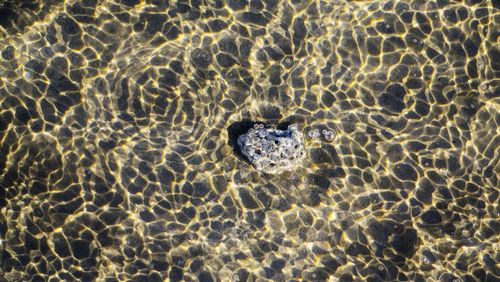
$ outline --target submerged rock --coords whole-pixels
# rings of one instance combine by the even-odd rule
[[[292,170],[297,165],[302,162],[305,155],[305,151],[302,136],[295,125],[291,125],[285,130],[281,130],[257,124],[245,134],[239,136],[237,142],[242,154],[246,156],[256,169],[263,172],[271,174],[278,174],[288,170]]]

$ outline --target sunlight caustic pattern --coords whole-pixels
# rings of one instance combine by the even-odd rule
[[[497,1],[339,1],[259,1],[57,0],[0,1],[0,276],[9,281],[179,281],[298,281],[494,281],[498,279],[499,185],[499,90],[500,52],[498,42],[500,15]],[[259,173],[235,154],[229,143],[228,126],[243,119],[268,124],[295,123],[303,134],[308,155],[297,170],[276,176]]]

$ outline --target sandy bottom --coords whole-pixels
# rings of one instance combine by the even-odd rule
[[[498,1],[299,1],[255,0],[249,1],[67,0],[0,1],[0,281],[355,281],[499,281],[499,193],[500,55],[499,44],[500,16]],[[255,122],[274,124],[297,124],[306,141],[307,158],[295,169],[280,175],[261,174],[233,150],[234,133]],[[328,137],[311,134],[315,129],[333,132]]]

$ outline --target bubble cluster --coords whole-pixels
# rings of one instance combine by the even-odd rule
[[[315,130],[310,130],[308,134],[309,138],[314,139],[318,139],[320,138],[320,134],[319,129],[313,129]]]
[[[290,170],[295,166],[300,163],[305,155],[305,150],[303,144],[302,138],[295,125],[291,125],[285,130],[280,130],[264,126],[263,124],[257,124],[245,134],[241,135],[238,139],[238,144],[242,152],[254,166],[257,170],[272,174],[280,173],[286,170]]]
[[[322,129],[322,133],[326,140],[328,141],[332,141],[335,137],[335,135],[333,131],[324,129],[323,131]]]
[[[324,140],[331,142],[335,138],[335,134],[333,131],[325,129],[321,130],[321,133],[320,130],[317,128],[313,129],[312,129],[307,133],[307,137],[312,140],[319,140],[323,135]]]

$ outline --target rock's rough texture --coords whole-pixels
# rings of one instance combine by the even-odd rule
[[[262,125],[257,125],[246,133],[238,137],[238,144],[241,151],[254,166],[257,170],[272,174],[278,174],[292,169],[301,162],[305,155],[305,151],[302,136],[295,125],[288,126],[287,130],[280,130]]]

